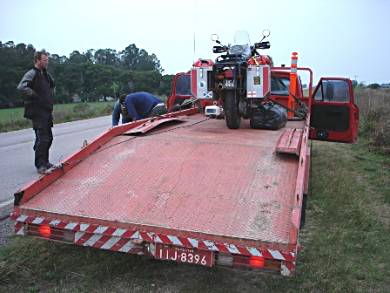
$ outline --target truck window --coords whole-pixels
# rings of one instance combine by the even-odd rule
[[[288,77],[280,77],[272,76],[271,79],[271,94],[274,95],[288,96],[289,95],[289,91],[290,81]]]
[[[190,96],[191,95],[190,80],[190,75],[186,74],[187,75],[180,75],[176,80],[176,95]]]
[[[316,93],[314,98],[318,101],[333,102],[349,102],[350,99],[349,94],[349,88],[348,83],[344,80],[323,80],[321,85]]]

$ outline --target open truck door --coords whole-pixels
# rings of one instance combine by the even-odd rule
[[[343,78],[321,78],[311,98],[310,139],[349,143],[355,142],[357,138],[359,117],[359,110],[354,101],[353,89],[351,80]]]

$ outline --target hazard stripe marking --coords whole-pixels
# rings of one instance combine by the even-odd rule
[[[25,222],[28,217],[29,216],[23,215],[19,216],[16,220],[18,222]]]
[[[35,218],[32,222],[32,224],[41,224],[44,220],[44,218],[39,217]]]
[[[104,226],[98,226],[94,231],[93,233],[102,234],[107,230],[108,230],[108,227]]]
[[[42,217],[30,217],[26,215],[15,215],[16,220],[15,225],[15,231],[16,235],[25,235],[25,223],[30,223],[38,225],[47,224],[51,226],[73,231],[75,232],[74,239],[75,244],[116,251],[128,252],[135,248],[132,252],[144,254],[133,241],[136,240],[143,240],[152,243],[159,243],[185,247],[208,250],[216,252],[245,255],[249,255],[285,261],[284,269],[286,273],[295,269],[294,261],[296,257],[296,252],[284,252],[279,250],[249,247],[243,247],[232,244],[224,243],[217,243],[207,240],[197,240],[197,239],[171,235],[157,234],[150,232],[137,231],[111,227],[107,226],[86,224],[86,223],[67,222],[56,219],[46,219]]]
[[[182,242],[175,236],[172,236],[168,235],[169,240],[175,245],[183,246]]]
[[[78,223],[68,223],[65,227],[65,229],[70,230],[74,230],[77,225],[78,227]]]
[[[93,236],[91,237],[85,242],[84,242],[83,246],[93,246],[101,237],[102,239],[102,235],[97,234],[93,234],[95,235],[91,235]]]
[[[21,227],[16,233],[16,235],[24,235],[24,227]]]
[[[117,243],[122,239],[119,237],[111,237],[108,241],[104,243],[105,244],[101,246],[101,249],[109,250]]]
[[[262,254],[258,249],[254,248],[248,248],[248,251],[252,254],[250,255],[262,257],[263,256]]]
[[[83,237],[85,233],[83,232],[76,232],[75,235],[74,242],[77,243],[78,243],[79,240]]]
[[[95,242],[97,243],[93,244],[94,249],[95,248],[100,248],[106,243],[110,240],[111,237],[106,235],[101,235],[102,237]]]
[[[141,235],[140,235],[139,231],[137,231],[133,233],[130,237],[132,239],[142,239]]]
[[[151,242],[153,241],[153,233],[141,232],[140,233],[141,237],[139,238],[146,241]]]
[[[235,245],[231,244],[226,246],[228,247],[227,248],[231,254],[232,253],[239,254],[239,251]]]
[[[215,251],[219,251],[217,247],[215,246],[214,242],[206,240],[204,241],[203,241],[209,250]]]
[[[198,248],[199,244],[198,240],[190,238],[188,238],[189,241],[194,248]]]
[[[49,225],[52,226],[56,226],[62,222],[58,220],[53,220],[49,222]]]
[[[87,224],[80,224],[80,231],[86,231],[89,227],[91,225]]]
[[[268,249],[268,250],[272,256],[272,258],[281,260],[285,260],[285,259],[281,253],[279,251],[275,250]]]
[[[159,237],[158,235],[155,235],[154,242],[160,243],[164,243]]]
[[[119,237],[123,235],[126,231],[127,230],[119,228],[115,230],[112,234],[113,236],[117,236]]]
[[[126,253],[130,251],[134,246],[134,245],[130,239],[125,245],[121,247],[118,251],[122,252],[126,252]]]
[[[184,247],[187,247],[192,248],[192,245],[190,241],[189,242],[189,238],[182,237],[178,237],[178,238]]]
[[[22,223],[16,222],[15,227],[15,234],[18,235],[24,235],[24,223]]]
[[[120,251],[118,250],[124,246],[122,245],[124,245],[129,241],[128,239],[120,238],[120,240],[112,246],[111,250],[116,251]]]

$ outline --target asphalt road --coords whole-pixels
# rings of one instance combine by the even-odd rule
[[[0,133],[0,220],[9,211],[13,201],[13,193],[27,183],[39,177],[34,166],[34,158],[33,145],[35,137],[34,133],[32,129],[26,129],[5,133]],[[111,125],[111,116],[102,117],[65,123],[55,125],[53,129],[54,140],[50,152],[50,162],[57,163],[64,159],[82,147],[84,140],[89,142],[108,129]]]

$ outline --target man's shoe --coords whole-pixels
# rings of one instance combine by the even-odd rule
[[[55,165],[49,162],[46,164],[46,168],[49,169],[55,167]]]
[[[47,169],[46,166],[41,166],[37,168],[37,172],[40,174],[46,174]]]

